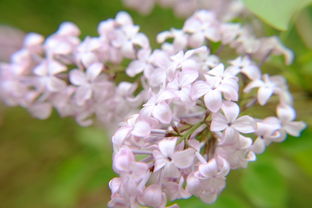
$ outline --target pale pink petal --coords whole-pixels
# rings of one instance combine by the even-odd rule
[[[262,105],[266,104],[266,103],[273,93],[273,89],[269,87],[260,87],[258,91],[257,98],[260,105]]]
[[[205,39],[204,35],[201,33],[196,33],[192,35],[191,35],[189,39],[189,42],[190,46],[194,47],[192,48],[197,48],[201,46],[202,46],[203,42],[204,44]]]
[[[131,168],[131,164],[133,163],[135,159],[133,154],[131,150],[129,148],[125,147],[123,147],[115,154],[113,162],[113,167],[117,173],[122,172],[124,172],[130,169]]]
[[[39,76],[44,76],[48,74],[48,69],[45,63],[46,62],[43,62],[41,63],[33,69],[34,74],[38,75]]]
[[[179,79],[180,83],[184,86],[192,83],[198,78],[198,74],[199,75],[197,70],[193,69],[184,69],[180,75],[180,81]]]
[[[257,80],[254,80],[247,85],[244,89],[245,94],[246,93],[250,92],[253,88],[258,88],[263,86],[264,84],[262,80],[255,79]]]
[[[182,100],[181,101],[186,103],[186,102],[190,101],[191,90],[191,86],[186,86],[182,88],[182,90],[176,92],[178,97]]]
[[[176,178],[180,177],[181,174],[177,167],[171,162],[170,162],[168,163],[167,163],[163,170],[163,173],[164,177],[172,178]]]
[[[289,135],[290,133],[290,135],[298,137],[299,136],[301,131],[305,128],[306,128],[306,124],[304,122],[300,121],[294,121],[292,122],[288,122],[284,127],[284,128]]]
[[[246,156],[246,160],[249,161],[255,161],[256,160],[256,156],[254,152],[250,151],[249,151]]]
[[[239,145],[241,149],[246,149],[251,147],[252,143],[253,142],[251,138],[240,135],[239,140]]]
[[[128,41],[122,44],[122,53],[125,57],[130,58],[134,58],[135,50],[134,52],[134,47],[132,43],[133,42]]]
[[[197,19],[193,18],[189,18],[189,20],[188,18],[184,25],[183,30],[187,32],[194,33],[198,31],[198,28],[201,28],[201,24]]]
[[[54,61],[49,61],[49,59],[47,65],[50,76],[51,75],[59,74],[57,73],[63,72],[67,70],[66,66],[58,62]]]
[[[199,166],[198,170],[201,175],[205,177],[211,177],[216,175],[218,171],[218,167],[217,162],[214,158],[208,161],[208,163],[199,165]]]
[[[85,75],[82,71],[78,70],[72,70],[69,75],[69,79],[71,83],[78,86],[87,84],[86,76]]]
[[[216,29],[214,28],[210,28],[206,30],[205,31],[205,37],[208,39],[213,41],[214,42],[218,42],[220,39],[220,35]]]
[[[42,35],[35,33],[30,33],[26,35],[24,40],[24,44],[25,46],[31,48],[29,47],[40,46],[44,41],[44,37]]]
[[[146,206],[154,208],[158,208],[164,206],[166,201],[165,197],[159,184],[151,184],[144,190],[142,194],[139,198],[139,201],[145,206]]]
[[[47,81],[46,85],[47,83],[47,89],[50,91],[55,92],[63,90],[66,86],[66,83],[64,81],[53,76],[51,76],[45,80]]]
[[[244,73],[248,78],[252,80],[256,80],[261,78],[261,73],[258,67],[254,65],[249,65],[247,66],[242,69],[242,73]]]
[[[136,123],[132,132],[133,135],[135,136],[142,137],[146,137],[150,135],[151,131],[151,127],[148,122],[144,121],[145,120],[141,120],[137,122]]]
[[[80,30],[79,29],[74,23],[70,22],[65,22],[61,24],[58,30],[58,33],[62,35],[71,36],[78,36],[80,34]]]
[[[201,191],[200,190],[201,182],[199,178],[195,177],[194,174],[190,174],[189,176],[188,174],[186,186],[187,191],[195,195],[196,194]]]
[[[204,202],[208,204],[211,204],[216,201],[217,197],[218,197],[218,193],[216,192],[202,192],[204,193],[200,195],[200,199]]]
[[[224,102],[222,106],[222,110],[226,118],[229,123],[233,123],[236,119],[238,117],[239,113],[240,110],[238,105],[236,103],[228,101]]]
[[[222,91],[223,95],[224,95],[225,99],[233,101],[237,101],[238,99],[238,93],[237,89],[236,89],[231,85],[227,84],[223,84],[217,88],[221,91]]]
[[[222,96],[220,91],[216,90],[210,90],[204,97],[204,101],[206,106],[210,111],[215,113],[216,112],[221,108],[222,104]]]
[[[134,60],[136,61],[131,62],[126,70],[127,75],[130,75],[128,76],[133,77],[138,74],[142,72],[143,72],[146,67],[146,64],[143,62],[138,60]]]
[[[286,121],[290,121],[294,120],[296,116],[296,112],[295,111],[291,106],[287,105],[279,105],[277,108],[277,114],[279,118],[282,122]]]
[[[83,105],[87,100],[91,98],[92,94],[92,89],[91,91],[90,87],[86,86],[81,86],[79,87],[78,87],[75,95],[75,99],[78,105]]]
[[[118,145],[118,146],[121,145],[128,135],[131,129],[132,128],[126,127],[122,127],[118,129],[113,136],[112,139],[113,144]]]
[[[232,146],[233,142],[236,142],[236,140],[239,136],[239,133],[235,129],[231,127],[227,127],[225,130],[224,135],[224,141],[222,141],[222,144],[231,144]]]
[[[256,126],[255,120],[252,117],[248,116],[243,116],[239,118],[232,124],[232,127],[236,129],[238,131],[244,133],[250,133],[255,132]]]
[[[177,139],[165,139],[167,140],[163,140],[159,142],[159,149],[162,154],[166,157],[171,157],[173,155],[175,148]]]
[[[121,25],[131,25],[133,24],[131,16],[126,12],[122,11],[121,12],[117,12],[119,13],[115,16],[117,17],[115,18],[117,23]]]
[[[152,171],[156,172],[158,171],[166,165],[168,161],[168,159],[158,151],[154,151],[153,154],[154,159],[155,161],[154,166],[154,170]]]
[[[149,48],[149,41],[147,37],[142,33],[138,33],[132,40],[134,45],[137,46],[141,46],[143,48]]]
[[[195,150],[190,148],[182,151],[175,152],[172,156],[173,163],[174,163],[176,167],[181,168],[186,168],[190,167],[193,163],[195,155]]]
[[[101,72],[103,68],[103,64],[98,62],[97,63],[93,63],[93,64],[89,66],[86,72],[86,76],[89,81],[93,81],[98,77]]]
[[[170,38],[171,37],[171,33],[168,31],[162,31],[164,32],[160,32],[157,36],[157,41],[158,43],[162,43],[166,41],[166,39]]]
[[[112,194],[116,193],[119,189],[122,183],[120,178],[114,177],[116,178],[111,179],[109,183],[109,187],[112,193]]]
[[[218,65],[209,71],[209,74],[215,76],[217,76],[218,77],[223,75],[224,71],[224,65],[222,64],[220,64]]]
[[[266,145],[264,140],[259,137],[254,141],[254,142],[251,148],[251,151],[256,152],[254,153],[260,154],[264,152]]]
[[[158,95],[159,96],[157,100],[160,102],[162,101],[169,100],[175,98],[175,96],[174,92],[173,92],[170,90],[163,90],[159,92]],[[165,104],[164,102],[163,104]]]
[[[206,94],[211,88],[211,86],[209,86],[206,82],[202,81],[198,81],[196,82],[192,85],[191,94],[193,100],[197,99],[202,96]]]
[[[218,114],[213,114],[211,125],[210,127],[211,131],[215,131],[216,132],[224,130],[228,126],[227,122],[228,123],[226,119],[221,113],[216,113]]]
[[[172,118],[172,113],[170,109],[169,105],[163,102],[156,105],[153,110],[152,115],[161,122],[165,124],[167,124],[171,122]]]

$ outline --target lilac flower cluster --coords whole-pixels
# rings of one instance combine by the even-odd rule
[[[110,185],[112,196],[109,207],[116,208],[139,207],[144,206],[158,208],[166,207],[168,202],[182,198],[187,198],[193,195],[199,197],[204,203],[213,203],[226,185],[226,177],[232,169],[245,168],[250,161],[256,160],[256,154],[261,154],[270,143],[283,141],[287,134],[299,137],[300,131],[306,126],[303,122],[295,121],[295,113],[285,79],[278,75],[271,76],[262,72],[259,65],[253,60],[258,58],[261,65],[271,54],[284,55],[287,63],[291,62],[292,53],[280,44],[276,37],[256,39],[241,26],[233,23],[224,23],[217,21],[213,13],[206,11],[199,11],[187,20],[182,30],[173,30],[159,34],[158,39],[162,44],[163,49],[140,51],[138,58],[131,63],[127,69],[128,76],[134,76],[142,72],[143,85],[148,93],[148,98],[139,113],[133,115],[123,122],[112,138],[114,148],[113,169],[120,176],[111,180]],[[239,56],[233,59],[226,58],[219,50],[217,55],[212,53],[206,46],[213,42],[221,42],[221,47],[234,48]],[[270,116],[254,116],[252,109],[262,107],[265,112],[265,105],[275,106],[274,114]],[[174,38],[172,43],[165,43],[166,38]],[[169,207],[179,207],[175,204]]]
[[[186,20],[182,29],[172,29],[159,34],[157,40],[161,45],[160,49],[151,50],[147,37],[139,31],[139,27],[134,25],[129,15],[121,11],[115,18],[101,22],[98,28],[99,37],[86,37],[82,42],[79,38],[80,30],[72,23],[63,23],[57,32],[46,39],[36,33],[27,35],[22,49],[13,55],[10,63],[0,63],[0,98],[9,105],[17,105],[25,107],[37,117],[43,119],[50,115],[52,108],[56,109],[61,116],[72,116],[82,125],[91,125],[94,117],[101,121],[107,128],[113,128],[114,123],[123,120],[112,138],[114,151],[113,160],[113,169],[120,176],[111,180],[110,185],[112,196],[108,206],[114,208],[132,208],[144,206],[162,208],[167,206],[168,201],[196,196],[206,203],[213,203],[226,185],[226,177],[232,169],[245,168],[249,162],[256,160],[256,154],[261,154],[270,143],[283,141],[287,135],[298,136],[305,126],[303,122],[295,121],[295,112],[285,79],[281,76],[264,73],[260,69],[263,63],[272,55],[284,55],[287,65],[292,61],[293,55],[291,51],[283,46],[276,37],[256,38],[248,28],[237,23],[225,22],[214,13],[202,9]],[[254,115],[254,108],[271,109],[275,112],[271,116]],[[126,73],[129,77],[140,78],[133,82],[120,81],[118,73]],[[135,5],[142,1],[128,0],[126,3]],[[147,11],[155,1],[143,1],[151,4],[142,11]],[[174,5],[176,1],[167,1],[168,5]],[[124,67],[124,62],[130,60],[130,64]],[[206,2],[189,0],[188,2]],[[174,208],[179,205],[170,205]]]
[[[207,12],[205,9],[197,12],[189,18],[186,21],[182,29],[173,29],[160,33],[157,38],[158,42],[162,43],[162,49],[171,54],[176,53],[189,47],[191,48],[195,48],[215,42],[221,43],[218,53],[222,52],[226,47],[234,49],[239,54],[247,55],[253,58],[264,62],[270,55],[284,55],[286,64],[291,64],[293,57],[293,52],[282,45],[277,37],[263,37],[259,38],[255,37],[250,29],[238,23],[226,22],[220,21],[217,17],[214,12]],[[173,39],[173,43],[166,43],[166,39]]]
[[[52,108],[56,109],[61,116],[74,116],[78,123],[84,126],[92,123],[94,116],[108,127],[118,122],[138,107],[142,101],[142,95],[132,96],[138,84],[127,82],[114,83],[119,72],[123,60],[135,58],[140,49],[149,48],[149,42],[145,35],[139,32],[139,27],[133,24],[130,16],[126,13],[120,12],[115,19],[111,19],[101,22],[98,27],[99,37],[87,37],[81,42],[79,38],[80,31],[74,23],[66,22],[61,25],[56,33],[50,36],[45,40],[41,35],[32,33],[27,35],[24,41],[23,48],[13,55],[10,63],[1,63],[0,78],[0,98],[9,105],[13,106],[17,105],[25,107],[35,116],[41,119],[47,118],[51,113]]]
[[[225,20],[229,20],[239,15],[245,11],[243,3],[239,0],[220,0],[216,1],[212,0],[123,0],[124,4],[128,7],[136,10],[143,14],[147,14],[151,12],[155,5],[158,4],[165,8],[172,8],[177,16],[185,17],[189,17],[191,15],[196,11],[200,9],[210,10],[214,12],[220,19]]]

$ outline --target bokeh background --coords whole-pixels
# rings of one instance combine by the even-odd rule
[[[115,175],[112,171],[111,157],[112,151],[109,137],[104,129],[97,127],[82,128],[70,118],[62,119],[55,113],[48,119],[44,121],[33,119],[26,110],[19,108],[8,108],[0,103],[0,207],[7,208],[89,208],[106,207],[110,194],[108,187],[108,181]],[[285,66],[279,61],[272,61],[268,68],[285,75],[288,79],[290,88],[294,95],[298,118],[305,121],[308,126],[300,138],[288,137],[284,143],[271,145],[264,154],[258,156],[257,161],[250,164],[247,169],[232,171],[228,178],[227,187],[214,205],[206,205],[195,198],[179,202],[182,208],[200,208],[204,207],[221,208],[312,208],[312,130],[309,126],[312,126],[312,6],[306,8],[296,15],[287,31],[281,32],[273,29],[269,26],[265,26],[265,33],[269,35],[279,35],[285,44],[294,50],[296,57],[295,62],[290,66]],[[82,37],[89,35],[96,35],[97,24],[102,20],[114,17],[119,10],[126,10],[119,0],[0,0],[0,24],[15,27],[24,32],[36,32],[46,35],[53,33],[62,21],[72,21],[80,27],[82,32]],[[142,16],[133,11],[129,11],[136,24],[141,25],[141,30],[150,36],[155,46],[155,37],[158,32],[174,27],[180,28],[184,21],[175,17],[170,9],[164,9],[157,7],[149,16]]]

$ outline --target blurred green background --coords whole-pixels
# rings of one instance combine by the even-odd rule
[[[61,119],[55,112],[49,120],[42,121],[34,119],[22,108],[7,108],[1,104],[0,109],[0,207],[7,208],[89,208],[106,207],[110,194],[107,184],[114,175],[111,168],[111,148],[110,139],[103,129],[95,127],[83,128],[79,126],[71,118]],[[288,137],[284,143],[271,145],[264,154],[260,155],[257,161],[250,164],[247,169],[232,171],[228,179],[226,188],[214,205],[205,205],[195,198],[179,202],[182,208],[199,208],[203,207],[224,208],[308,208],[312,207],[312,130],[309,126],[299,138]],[[118,0],[0,0],[0,23],[18,28],[26,32],[36,32],[46,35],[53,33],[62,21],[73,21],[81,28],[82,36],[91,35],[96,35],[97,24],[102,20],[113,17],[121,10],[126,10]],[[289,79],[290,88],[294,95],[298,118],[306,122],[310,127],[312,123],[312,44],[312,10],[310,6],[302,11],[292,23],[289,30],[283,32],[279,32],[267,26],[266,34],[279,34],[285,44],[296,52],[295,63],[288,67],[284,66],[279,59],[273,60],[268,66],[285,75]],[[151,14],[144,17],[130,10],[136,24],[141,25],[141,30],[154,38],[158,32],[174,27],[181,28],[183,21],[174,17],[172,10],[157,8]]]

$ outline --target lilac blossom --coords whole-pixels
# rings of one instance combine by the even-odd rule
[[[95,37],[87,37],[81,41],[79,37],[81,31],[74,23],[66,22],[61,24],[57,32],[45,39],[39,34],[31,33],[25,36],[23,47],[12,56],[10,63],[1,63],[0,78],[1,82],[0,91],[1,99],[9,105],[19,105],[26,108],[35,116],[42,119],[49,117],[52,109],[56,108],[61,116],[73,116],[79,124],[84,126],[93,124],[93,115],[106,126],[114,126],[128,114],[135,111],[138,106],[142,104],[144,92],[134,95],[138,83],[121,82],[119,85],[115,84],[115,75],[120,72],[120,63],[127,58],[135,58],[140,50],[149,50],[149,43],[147,38],[144,34],[139,32],[139,27],[133,24],[131,17],[126,12],[119,12],[115,19],[111,19],[101,22],[98,28],[99,36]]]
[[[172,8],[177,16],[184,17],[188,17],[197,10],[202,9],[211,10],[215,12],[220,19],[228,20],[238,16],[239,15],[246,12],[243,5],[241,1],[237,0],[221,0],[217,1],[209,0],[123,0],[124,4],[130,8],[134,9],[143,14],[147,14],[150,13],[155,5],[158,4],[163,7],[168,8]]]
[[[255,83],[264,83],[260,77],[266,77],[250,58],[240,57],[230,61],[228,65],[222,63],[218,60],[210,68],[207,64],[212,56],[206,47],[202,47],[179,52],[170,56],[163,68],[163,78],[158,87],[155,86],[148,88],[150,79],[146,76],[145,70],[149,71],[155,67],[150,60],[144,62],[144,67],[138,66],[139,70],[146,81],[145,86],[149,91],[147,100],[142,109],[119,128],[113,138],[115,156],[126,147],[135,155],[141,155],[140,159],[134,161],[146,164],[149,168],[144,183],[144,188],[138,187],[133,191],[131,196],[134,204],[162,207],[169,201],[181,198],[186,198],[192,195],[199,197],[203,202],[213,203],[226,185],[226,177],[232,169],[243,168],[247,167],[248,163],[256,160],[256,154],[262,153],[270,143],[284,140],[286,133],[297,135],[305,126],[303,122],[294,121],[295,117],[293,109],[288,99],[282,99],[288,92],[287,86],[283,79],[273,77],[275,85],[268,85],[277,96],[282,98],[277,101],[277,117],[259,118],[243,114],[246,109],[251,108],[257,103],[241,102],[249,92],[248,88],[252,89]],[[111,202],[118,199],[126,204],[130,197],[120,190],[113,194]],[[151,201],[146,202],[141,199],[150,194],[151,190],[157,195],[158,203]],[[259,94],[251,94],[248,100],[255,100],[259,99]],[[127,183],[123,182],[119,187],[128,187]],[[120,175],[119,181],[124,181],[125,176]],[[259,106],[264,106],[267,102],[262,102]],[[264,84],[255,87],[268,87]],[[118,193],[118,197],[114,196]]]
[[[48,117],[54,107],[61,116],[73,116],[81,126],[91,125],[94,121],[93,116],[108,129],[115,129],[118,122],[119,126],[112,137],[113,149],[113,169],[119,176],[110,181],[109,185],[112,193],[108,206],[112,208],[125,208],[147,206],[157,208],[166,208],[169,201],[196,196],[206,203],[213,203],[226,185],[226,178],[232,169],[247,167],[249,162],[256,160],[256,154],[261,154],[270,143],[283,141],[287,135],[298,136],[305,127],[303,122],[295,120],[295,111],[292,105],[292,99],[285,80],[282,76],[262,74],[261,63],[271,55],[284,55],[287,63],[291,63],[292,53],[274,37],[265,38],[257,38],[245,27],[237,23],[225,22],[218,12],[200,10],[187,19],[182,29],[172,29],[159,34],[157,40],[162,44],[160,49],[152,50],[147,38],[132,21],[131,17],[125,12],[118,13],[115,19],[109,19],[101,22],[98,27],[98,36],[79,39],[80,30],[72,23],[63,23],[57,32],[46,39],[36,33],[26,36],[23,48],[12,56],[11,63],[0,63],[0,98],[9,105],[18,105],[26,108],[37,117],[43,119]],[[179,0],[160,1],[164,6],[174,6],[182,14],[187,13],[185,4],[195,9],[201,1],[186,0],[183,6]],[[254,106],[264,108],[269,102],[276,107],[276,114],[265,118],[258,118],[251,113]],[[156,1],[124,0],[130,7],[139,7],[144,14],[150,11]],[[234,61],[221,53],[229,48],[233,49]],[[136,79],[131,82],[117,79],[120,73]],[[215,51],[209,46],[214,42],[220,42],[222,47]],[[226,1],[228,10],[236,1]],[[130,61],[129,65],[123,67],[123,60]],[[165,42],[173,37],[173,43]],[[269,99],[275,95],[278,99]]]

